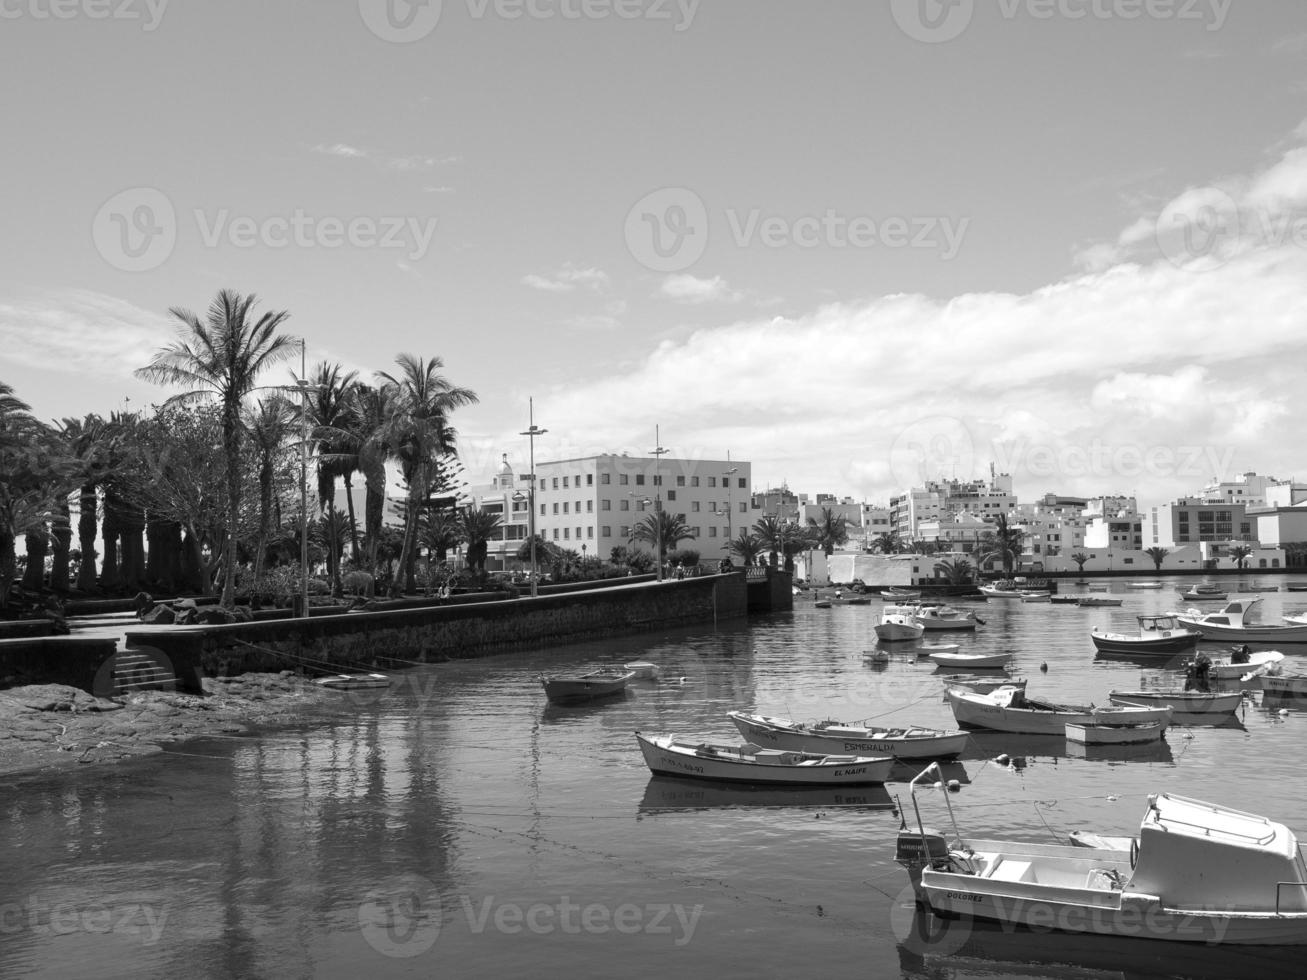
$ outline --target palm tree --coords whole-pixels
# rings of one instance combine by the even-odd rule
[[[763,549],[762,543],[758,536],[752,533],[746,528],[741,528],[738,537],[728,543],[729,552],[739,557],[744,565],[748,566],[753,564]]]
[[[427,360],[405,353],[396,358],[400,370],[398,377],[383,372],[379,375],[388,399],[389,414],[381,428],[368,437],[374,455],[377,447],[384,447],[385,454],[399,462],[408,491],[404,533],[399,558],[399,572],[392,586],[392,594],[397,596],[405,589],[412,589],[414,573],[412,558],[415,552],[417,522],[423,500],[434,490],[446,489],[442,485],[450,464],[442,458],[456,456],[456,433],[448,419],[456,408],[479,401],[471,389],[455,387],[437,371],[445,365],[438,356]]]
[[[1154,562],[1156,570],[1161,570],[1162,564],[1166,556],[1170,553],[1168,549],[1160,547],[1150,547],[1144,551]]]
[[[254,457],[259,491],[258,541],[255,551],[254,574],[255,582],[259,579],[268,542],[274,528],[280,523],[274,510],[277,502],[274,494],[276,473],[289,437],[293,432],[297,413],[295,407],[279,392],[266,399],[260,399],[254,408],[243,413],[243,419]],[[338,583],[339,568],[332,568],[329,561],[329,571],[333,587]]]
[[[772,568],[776,568],[778,563],[778,554],[783,550],[784,522],[776,515],[767,515],[756,521],[753,530],[761,547],[769,552],[769,563]]]
[[[1247,559],[1252,555],[1253,551],[1251,547],[1244,545],[1241,545],[1230,548],[1229,555],[1236,563],[1237,569],[1242,570],[1245,566]]]
[[[665,556],[674,551],[681,540],[695,540],[688,526],[680,516],[665,510],[659,510],[650,514],[633,529],[631,540],[643,542],[652,546],[655,551]]]
[[[243,296],[226,288],[217,294],[204,321],[188,310],[174,307],[169,311],[180,322],[179,337],[173,344],[157,351],[151,363],[135,372],[138,377],[157,383],[187,388],[164,404],[187,403],[215,396],[222,405],[222,444],[227,470],[228,513],[227,517],[225,575],[221,604],[230,608],[234,602],[236,538],[240,512],[243,463],[243,432],[239,417],[243,400],[255,387],[260,372],[292,354],[297,340],[276,332],[289,315],[286,311],[268,312],[251,323],[251,311],[256,301],[255,295]]]
[[[1083,568],[1089,559],[1089,555],[1083,552],[1075,552],[1070,556],[1072,561],[1074,561],[1077,565],[1079,575],[1083,575]]]
[[[830,507],[823,507],[818,518],[808,517],[808,525],[815,539],[827,557],[831,556],[836,547],[848,541],[848,521],[844,516],[836,514]]]
[[[478,507],[466,507],[459,516],[459,528],[462,536],[467,543],[466,557],[469,568],[476,574],[485,574],[488,554],[488,543],[496,534],[503,522],[500,514],[488,511]]]
[[[972,581],[973,566],[970,561],[965,558],[939,560],[934,566],[935,574],[942,574],[950,584],[958,585],[967,584]]]
[[[992,554],[1002,562],[1005,575],[1011,576],[1015,567],[1019,566],[1025,535],[1024,530],[1009,524],[1006,513],[998,513],[995,518],[995,528],[993,534],[993,545]]]
[[[797,521],[788,521],[783,524],[780,533],[780,543],[783,560],[783,567],[786,572],[793,573],[795,569],[794,559],[797,554],[815,545],[816,541],[808,529],[799,525]]]
[[[427,511],[420,519],[419,542],[427,551],[429,558],[442,564],[447,558],[448,553],[464,542],[460,516],[443,509]]]
[[[317,444],[317,489],[320,510],[325,511],[329,501],[334,501],[336,478],[342,478],[346,491],[347,509],[351,531],[351,553],[355,563],[360,561],[360,552],[352,494],[352,476],[359,468],[357,445],[351,437],[350,428],[355,408],[354,389],[357,384],[357,371],[344,372],[341,365],[324,362],[317,364],[309,380],[309,409],[313,427],[313,438]]]
[[[382,531],[386,494],[386,475],[385,464],[389,450],[383,439],[373,438],[375,434],[382,432],[392,414],[393,394],[384,389],[358,383],[351,390],[345,431],[346,437],[338,448],[341,455],[350,455],[365,478],[365,501],[364,538],[367,567],[375,572],[378,547]]]
[[[61,423],[63,436],[68,443],[71,455],[79,462],[81,469],[81,481],[79,495],[78,537],[81,556],[77,579],[78,591],[93,592],[96,586],[96,559],[95,542],[98,530],[97,508],[98,504],[97,489],[105,476],[105,421],[98,415],[88,414],[81,419],[64,418]]]
[[[899,535],[894,531],[880,533],[872,542],[872,551],[887,555],[896,554],[900,551],[902,544]]]

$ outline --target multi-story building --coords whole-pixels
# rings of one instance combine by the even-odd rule
[[[890,517],[892,528],[901,540],[909,541],[920,536],[919,526],[922,522],[947,521],[956,513],[968,513],[990,522],[1000,513],[1011,515],[1018,504],[1012,490],[1012,480],[1010,474],[995,474],[992,467],[990,480],[958,481],[929,481],[924,486],[912,489],[890,500]]]
[[[650,458],[610,454],[536,463],[534,490],[536,532],[549,542],[583,554],[607,559],[616,546],[648,547],[631,541],[634,529],[659,506],[681,517],[694,538],[679,547],[697,550],[702,561],[715,561],[728,555],[728,543],[743,528],[751,527],[756,519],[750,495],[751,464],[745,461]]]
[[[1144,548],[1155,546],[1168,548],[1180,545],[1208,542],[1255,541],[1254,525],[1242,503],[1216,503],[1197,497],[1185,497],[1150,509],[1147,516],[1148,532],[1144,536]]]
[[[492,483],[468,486],[460,499],[491,513],[499,515],[502,521],[497,536],[487,544],[487,558],[486,567],[488,571],[502,571],[520,567],[515,555],[528,537],[529,517],[529,495],[525,486],[519,484],[505,454]]]
[[[1245,506],[1264,506],[1267,502],[1266,495],[1268,488],[1278,483],[1274,477],[1260,476],[1252,471],[1238,475],[1234,480],[1224,481],[1214,480],[1204,488],[1199,496],[1203,502],[1214,504],[1241,504]]]

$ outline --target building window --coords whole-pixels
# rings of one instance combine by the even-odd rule
[[[739,513],[747,513],[747,502],[741,501],[739,504]]]
[[[566,515],[569,511],[569,502],[563,502],[562,507],[562,512]]]
[[[594,478],[594,474],[586,474],[586,486],[593,486]]]
[[[622,511],[630,511],[630,499],[622,499],[619,504],[619,509]]]
[[[743,489],[747,489],[746,478],[738,478],[738,488]]]
[[[601,526],[601,536],[607,538],[612,536],[612,530],[611,526]]]
[[[630,539],[631,535],[631,526],[621,526],[621,537]]]
[[[555,527],[552,531],[552,536],[553,540],[559,540],[559,529]]]
[[[697,476],[693,476],[691,479],[691,487],[700,487],[700,478]]]
[[[589,540],[594,538],[594,530],[593,526],[588,526],[586,529],[586,536]]]
[[[564,540],[570,540],[570,528],[563,528],[563,536]]]
[[[663,486],[663,479],[660,473],[653,476],[653,485],[658,486]]]
[[[562,485],[565,489],[569,487],[569,477],[565,476],[562,479]]]
[[[556,477],[552,479],[552,483],[553,489],[558,489],[559,485],[559,479]]]
[[[716,477],[711,475],[708,479],[708,488],[714,488],[717,486]]]
[[[546,516],[546,505],[542,503],[540,506],[540,516]]]
[[[691,512],[700,512],[700,502],[696,500],[691,502]]]
[[[600,483],[605,486],[610,485],[611,481],[611,474],[605,473],[600,475]]]
[[[676,484],[678,487],[682,487],[686,486],[686,479],[684,475],[678,475],[676,478]]]
[[[559,504],[556,502],[552,504],[553,510],[553,514],[557,515],[559,512]]]
[[[607,499],[601,500],[601,511],[611,511],[611,500]]]
[[[593,513],[593,500],[586,500],[586,513]]]
[[[619,485],[628,485],[629,481],[629,475],[624,473],[619,475]]]
[[[717,526],[709,526],[708,532],[710,538],[715,538],[717,535]]]
[[[693,537],[697,538],[701,535],[701,531],[699,527],[693,527],[690,529]],[[683,514],[682,517],[683,520]]]
[[[645,485],[645,478],[644,474],[636,474],[636,485],[641,486]]]
[[[669,501],[676,501],[676,490],[669,490],[667,496]]]

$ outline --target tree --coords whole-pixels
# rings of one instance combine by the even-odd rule
[[[1244,569],[1246,562],[1253,552],[1251,547],[1244,545],[1239,545],[1229,549],[1229,557],[1236,562],[1236,567],[1240,570]]]
[[[1155,569],[1160,571],[1165,557],[1170,553],[1168,549],[1156,546],[1145,549],[1145,553],[1150,559],[1154,561]]]
[[[896,554],[901,550],[902,543],[896,531],[889,531],[878,534],[871,544],[872,551],[885,555]]]
[[[819,517],[808,517],[808,525],[817,543],[827,557],[831,556],[836,547],[848,541],[848,521],[844,516],[836,514],[830,507],[822,507]]]
[[[158,350],[150,364],[136,371],[138,377],[160,384],[184,387],[186,391],[169,399],[165,404],[190,404],[200,399],[216,398],[221,406],[222,447],[226,465],[227,516],[226,537],[226,568],[221,603],[229,608],[234,602],[236,543],[242,488],[244,438],[240,415],[244,398],[254,390],[258,377],[265,369],[290,356],[296,340],[276,332],[289,315],[286,311],[269,312],[251,322],[251,312],[257,298],[225,289],[219,292],[203,321],[189,310],[174,307],[169,311],[180,323],[178,339],[170,346]]]
[[[794,559],[797,554],[813,546],[816,542],[807,529],[799,525],[797,521],[784,522],[781,528],[779,540],[784,570],[793,574],[795,567]]]
[[[1083,575],[1084,566],[1089,559],[1089,555],[1083,552],[1075,552],[1070,557],[1077,565],[1078,573]]]
[[[308,380],[308,405],[317,453],[317,490],[320,511],[325,511],[335,499],[335,479],[342,478],[347,494],[346,498],[351,538],[351,552],[354,562],[359,562],[361,557],[354,510],[351,479],[359,464],[356,445],[351,433],[355,402],[353,397],[358,372],[345,372],[340,364],[330,364],[324,361],[318,364]]]
[[[972,582],[973,572],[973,566],[967,558],[942,559],[934,565],[934,572],[944,576],[950,584],[961,585]]]
[[[535,556],[538,564],[551,564],[556,560],[560,552],[560,548],[547,540],[538,532],[535,536]],[[518,547],[515,557],[523,563],[529,563],[531,559],[531,538],[529,537]],[[620,549],[623,555],[624,562],[626,550],[624,546],[619,546],[612,551],[616,552]]]
[[[276,393],[267,398],[259,400],[254,408],[246,411],[242,416],[254,458],[258,490],[258,531],[254,565],[254,576],[256,581],[261,574],[265,551],[272,532],[280,523],[275,490],[276,478],[283,462],[287,440],[295,430],[296,410],[281,393]],[[328,570],[334,589],[339,583],[339,568],[329,560]]]
[[[740,558],[743,564],[747,566],[753,564],[763,549],[760,539],[746,528],[742,528],[737,537],[729,542],[728,547],[730,553]]]
[[[633,529],[632,540],[649,544],[655,553],[661,553],[664,557],[670,554],[681,540],[695,540],[687,524],[680,517],[665,510],[659,510],[650,514]]]
[[[474,573],[485,575],[488,553],[488,543],[496,534],[503,522],[500,514],[488,511],[478,507],[467,507],[460,513],[459,524],[460,532],[467,545],[467,564]]]
[[[1023,529],[1009,524],[1006,514],[1000,513],[995,516],[991,555],[1002,562],[1005,575],[1011,575],[1015,568],[1019,566],[1024,544],[1025,533]]]
[[[769,563],[772,568],[776,568],[778,563],[778,556],[783,549],[784,523],[780,518],[774,515],[766,515],[759,519],[752,528],[761,547],[769,552]]]

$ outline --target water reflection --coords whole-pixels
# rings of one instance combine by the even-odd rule
[[[883,786],[843,788],[814,787],[810,788],[785,788],[758,786],[733,786],[701,780],[685,780],[663,776],[652,776],[637,808],[644,814],[675,811],[732,808],[784,808],[876,810],[895,810],[894,800]]]

